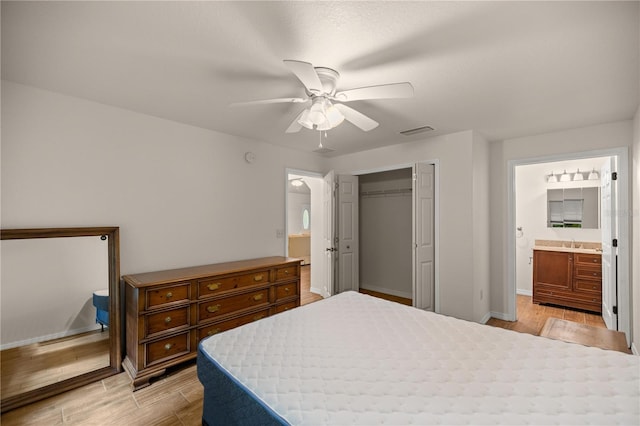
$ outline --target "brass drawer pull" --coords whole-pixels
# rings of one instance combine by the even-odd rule
[[[218,311],[221,307],[221,305],[217,304],[219,305],[211,305],[207,307],[207,311],[210,313],[214,313]]]
[[[172,321],[172,318],[169,316],[167,316],[164,321],[167,325],[168,324]]]
[[[170,343],[166,343],[168,344],[165,344],[164,348],[166,351],[170,350],[173,346],[174,345]]]
[[[596,263],[599,261],[597,259],[593,259],[593,262]]]
[[[220,329],[218,328],[214,328],[216,329],[211,330],[207,333],[209,337],[210,336],[214,335],[220,332]]]
[[[594,271],[593,276],[597,276],[597,273],[595,272]]]
[[[214,291],[220,288],[221,284],[221,283],[217,282],[219,283],[211,283],[207,285],[207,287],[210,291]]]
[[[172,292],[168,292],[166,295],[167,300],[168,299],[172,298],[173,295]]]
[[[256,315],[253,317],[253,321],[256,321],[261,319],[265,317],[263,314],[259,314],[261,315]]]
[[[254,277],[254,281],[258,282],[263,280],[263,275],[255,275]]]
[[[256,294],[258,295],[254,295],[253,298],[254,301],[259,301],[263,299],[263,294]]]
[[[288,269],[284,271],[285,275],[288,275],[289,274],[289,270]]]
[[[284,290],[284,291],[288,293],[290,290],[290,288],[289,287],[285,287]]]

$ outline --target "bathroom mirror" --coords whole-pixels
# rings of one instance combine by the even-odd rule
[[[1,267],[2,289],[1,308],[0,361],[2,374],[1,387],[1,411],[3,412],[97,381],[121,371],[122,350],[119,275],[119,227],[92,227],[79,228],[1,229]]]
[[[577,188],[547,189],[547,226],[553,228],[571,228],[594,229],[599,228],[599,214],[600,210],[599,205],[600,196],[598,187],[581,187]]]

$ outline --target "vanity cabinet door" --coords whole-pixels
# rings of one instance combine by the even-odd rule
[[[536,250],[534,252],[534,270],[533,274],[534,292],[537,285],[540,289],[541,286],[550,290],[571,291],[573,278],[573,253]]]

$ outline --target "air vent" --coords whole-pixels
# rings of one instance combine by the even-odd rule
[[[406,130],[399,132],[403,135],[408,136],[417,134],[421,133],[435,130],[433,127],[429,126],[425,126],[416,128],[412,129]]]
[[[321,148],[315,149],[313,152],[324,154],[329,153],[335,151],[334,149],[326,148],[327,147],[323,147]]]

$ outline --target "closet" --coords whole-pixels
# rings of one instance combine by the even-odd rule
[[[412,299],[412,213],[413,206],[412,193],[412,168],[393,170],[359,175],[359,217],[360,258],[359,266],[360,288]]]

